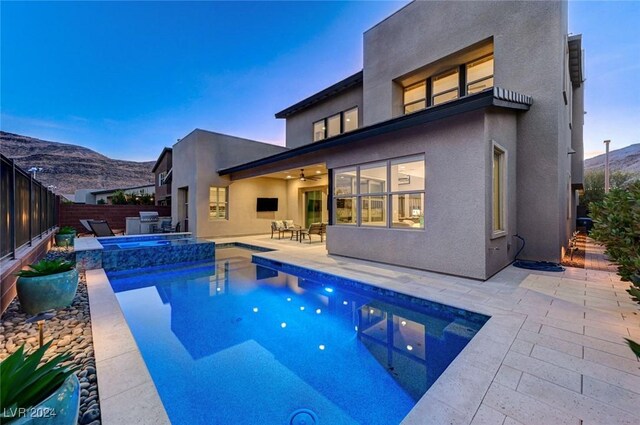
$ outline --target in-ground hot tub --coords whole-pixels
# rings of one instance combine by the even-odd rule
[[[78,269],[85,270],[103,268],[107,271],[115,271],[201,261],[213,261],[215,256],[215,243],[210,241],[192,237],[190,233],[175,233],[149,236],[133,236],[97,238],[90,240],[86,238],[79,239],[82,243],[76,249],[76,261]]]

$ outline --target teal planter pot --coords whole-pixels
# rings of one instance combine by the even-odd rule
[[[55,241],[57,246],[63,247],[74,246],[74,240],[76,236],[76,235],[75,231],[74,233],[62,234],[56,234],[55,237]]]
[[[22,307],[28,314],[35,315],[41,312],[56,308],[67,307],[72,303],[76,293],[79,277],[77,269],[73,269],[65,272],[49,275],[33,277],[19,277],[16,286],[18,298]]]
[[[10,425],[73,425],[77,424],[79,412],[80,398],[80,385],[78,379],[75,375],[70,375],[63,383],[57,391],[37,405],[27,410],[23,416],[14,421],[10,422]]]

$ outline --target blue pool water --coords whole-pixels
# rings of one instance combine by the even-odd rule
[[[159,267],[109,273],[109,278],[172,424],[289,424],[291,414],[299,409],[310,409],[317,417],[317,424],[335,425],[346,424],[388,425],[399,423],[442,372],[486,321],[488,317],[446,308],[434,310],[417,303],[378,295],[371,291],[361,291],[304,279],[251,263],[250,253],[243,248],[216,249],[216,261],[175,268]]]
[[[99,241],[105,250],[128,249],[151,247],[176,246],[194,244],[199,243],[198,239],[190,237],[171,238],[160,236],[148,236],[146,237],[141,237],[125,238],[121,237],[111,238],[101,238]]]

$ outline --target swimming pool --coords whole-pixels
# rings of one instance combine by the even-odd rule
[[[434,309],[404,297],[384,296],[376,292],[301,278],[268,267],[252,264],[249,251],[237,248],[216,249],[216,262],[192,264],[178,268],[157,267],[108,273],[110,281],[172,424],[288,424],[295,413],[303,410],[297,419],[315,418],[317,424],[398,424],[489,317],[445,307]]]

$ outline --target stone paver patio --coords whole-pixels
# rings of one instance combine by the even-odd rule
[[[562,273],[544,273],[508,267],[486,282],[326,255],[325,245],[318,243],[301,246],[288,240],[272,240],[268,235],[219,239],[215,242],[238,241],[279,250],[255,255],[354,279],[447,304],[493,315],[491,319],[419,402],[403,423],[410,424],[597,424],[640,424],[640,364],[622,338],[640,339],[640,316],[638,308],[627,293],[628,283],[620,281],[614,271],[571,268]],[[591,243],[589,247],[601,254]]]

